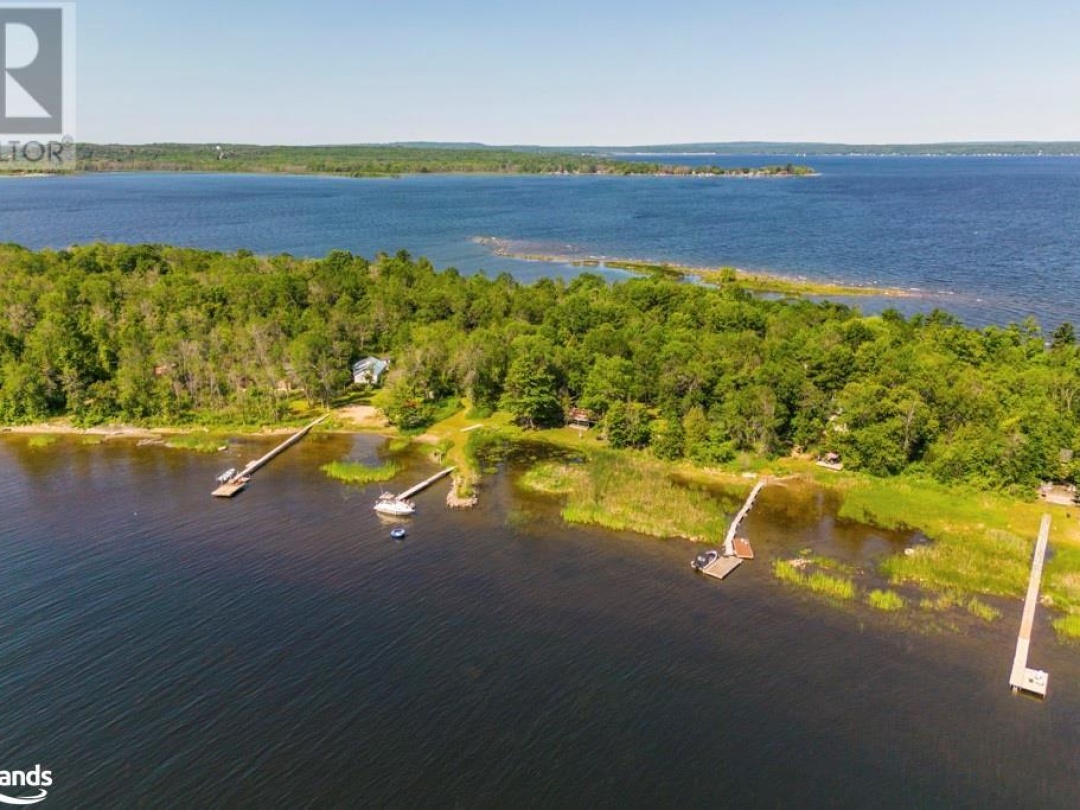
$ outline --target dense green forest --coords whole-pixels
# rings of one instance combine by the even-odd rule
[[[523,285],[508,277],[463,276],[402,253],[369,261],[342,251],[314,260],[164,247],[95,245],[36,253],[11,245],[0,247],[0,422],[33,422],[66,413],[83,425],[115,420],[162,424],[201,421],[269,423],[281,418],[297,396],[324,406],[351,386],[350,362],[371,354],[391,357],[394,370],[376,400],[404,428],[422,428],[447,402],[466,395],[478,410],[506,409],[527,427],[560,424],[569,405],[587,408],[603,421],[610,444],[648,448],[660,458],[689,457],[704,463],[723,462],[742,449],[773,456],[794,450],[841,452],[847,465],[883,476],[913,471],[988,487],[1032,486],[1042,479],[1077,477],[1078,466],[1067,451],[1080,451],[1080,349],[1068,323],[1045,335],[1034,323],[973,330],[940,311],[907,319],[893,310],[872,318],[840,305],[756,299],[735,281],[715,290],[657,277],[610,285],[594,275]]]
[[[458,148],[387,145],[319,146],[196,145],[188,144],[104,145],[86,143],[78,146],[78,164],[81,171],[194,171],[320,173],[359,177],[395,176],[412,173],[503,173],[526,174],[559,173],[632,175],[647,174],[780,175],[805,175],[814,173],[809,168],[790,164],[753,168],[667,166],[655,163],[621,161],[610,158],[557,151],[523,152],[505,149]]]

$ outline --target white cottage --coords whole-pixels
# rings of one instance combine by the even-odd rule
[[[368,357],[354,364],[352,368],[354,385],[370,385],[375,386],[379,385],[381,378],[390,366],[389,361],[374,357]]]

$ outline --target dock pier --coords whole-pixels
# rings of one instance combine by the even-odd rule
[[[1013,694],[1026,693],[1045,698],[1048,684],[1048,673],[1040,670],[1029,669],[1027,665],[1032,629],[1051,523],[1051,516],[1047,514],[1043,516],[1039,533],[1034,552],[1030,577],[1009,683]]]
[[[722,580],[738,567],[745,560],[736,554],[735,539],[739,526],[752,509],[758,496],[767,483],[767,480],[762,480],[755,485],[744,504],[731,523],[723,547],[723,552],[717,559],[707,566],[701,569],[701,572],[709,576]]]
[[[426,489],[435,483],[451,474],[455,471],[456,467],[449,467],[439,472],[409,489],[397,496],[397,500],[406,500],[416,494]]]
[[[260,458],[250,462],[228,482],[224,483],[212,492],[212,497],[225,498],[233,498],[246,487],[252,475],[271,461],[307,436],[310,431],[319,424],[329,418],[329,414],[321,417],[291,436],[285,441]]]
[[[762,489],[766,486],[767,480],[762,480],[755,485],[743,506],[730,525],[724,544],[724,556],[728,557],[735,556],[734,540],[739,526],[752,509],[757,498]]]

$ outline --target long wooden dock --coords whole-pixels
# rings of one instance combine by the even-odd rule
[[[329,417],[329,413],[321,417],[291,436],[285,441],[260,458],[250,462],[229,481],[223,484],[212,492],[213,497],[226,498],[232,498],[245,488],[252,475],[279,455],[287,450],[307,436],[310,431]]]
[[[750,512],[760,492],[767,484],[767,480],[762,480],[757,483],[752,490],[742,508],[733,520],[729,528],[724,544],[724,557],[731,557],[736,555],[736,551],[734,543],[735,537],[739,526],[748,513]]]
[[[439,472],[397,496],[399,500],[405,500],[422,491],[455,471],[456,467],[449,467]]]
[[[1048,673],[1040,670],[1029,669],[1027,665],[1033,622],[1039,594],[1042,572],[1052,518],[1048,514],[1043,516],[1034,554],[1028,588],[1009,682],[1014,694],[1024,692],[1042,697],[1046,695],[1048,683]]]

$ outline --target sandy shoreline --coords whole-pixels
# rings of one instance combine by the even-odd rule
[[[90,436],[104,439],[163,440],[180,435],[227,435],[261,437],[273,437],[294,434],[300,427],[286,426],[248,430],[226,426],[209,428],[201,426],[171,426],[151,428],[121,424],[100,425],[87,428],[79,428],[64,420],[21,425],[0,426],[0,435],[19,435]],[[332,428],[324,432],[359,433],[385,431],[389,426],[389,422],[376,408],[369,406],[349,406],[333,410],[332,415],[342,424],[337,428]]]

